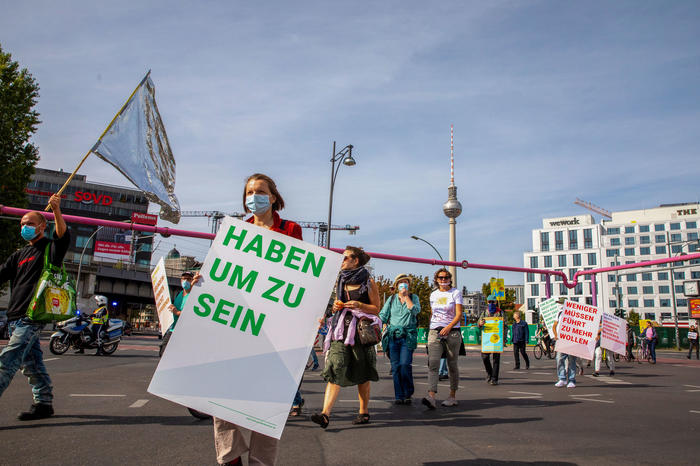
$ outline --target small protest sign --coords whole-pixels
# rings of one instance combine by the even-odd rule
[[[556,320],[557,316],[561,309],[561,305],[557,302],[557,298],[553,297],[541,302],[539,307],[541,315],[543,319],[550,336],[554,336],[554,332],[553,325]]]
[[[226,216],[200,271],[201,279],[191,292],[184,306],[175,331],[151,381],[148,392],[274,438],[280,438],[295,394],[303,373],[318,327],[318,320],[324,313],[343,258],[340,254],[249,223]]]
[[[503,318],[499,317],[486,317],[484,320],[484,324],[482,332],[482,345],[481,352],[486,353],[499,353],[503,352],[504,336],[504,325]]]
[[[602,313],[601,334],[601,347],[613,352],[613,353],[624,354],[626,350],[627,334],[627,320],[609,313]]]
[[[593,306],[567,300],[564,303],[562,312],[558,322],[557,334],[558,336],[555,349],[558,352],[587,359],[593,359],[593,355],[595,350],[597,333],[600,325],[599,309]]]
[[[155,300],[157,315],[160,323],[161,335],[164,335],[174,321],[174,317],[170,309],[171,299],[163,257],[161,257],[151,275],[153,292]]]

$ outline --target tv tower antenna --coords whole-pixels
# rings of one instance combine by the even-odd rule
[[[450,127],[450,184],[448,188],[448,200],[443,206],[443,212],[449,219],[449,261],[456,261],[456,218],[462,213],[462,207],[457,198],[457,188],[454,183],[454,149],[453,124]],[[452,275],[452,286],[457,287],[456,267],[450,267],[450,272]]]

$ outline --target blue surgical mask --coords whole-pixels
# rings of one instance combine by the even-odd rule
[[[36,231],[36,227],[28,225],[23,225],[21,228],[21,235],[24,240],[29,241],[34,240],[37,235]]]
[[[404,283],[400,283],[398,286],[399,291],[407,290],[408,288],[408,284]]]
[[[270,200],[268,195],[262,194],[254,194],[246,197],[246,207],[254,214],[260,214],[266,212],[270,207]]]
[[[185,280],[181,281],[181,283],[182,288],[186,291],[188,291],[191,289],[191,285],[189,281]]]

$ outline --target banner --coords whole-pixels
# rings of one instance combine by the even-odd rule
[[[558,337],[556,342],[555,351],[587,359],[593,359],[596,343],[596,339],[600,324],[600,310],[596,307],[567,300],[564,303],[561,317],[558,323],[557,333]]]
[[[553,326],[561,309],[561,305],[557,302],[558,298],[553,297],[541,302],[539,307],[541,316],[549,333],[550,337],[554,338],[554,328]]]
[[[201,280],[193,289],[183,309],[176,328],[148,388],[150,393],[209,414],[271,437],[280,438],[295,394],[304,371],[318,327],[318,319],[324,314],[342,262],[341,254],[226,216],[214,240],[201,269]]]
[[[601,347],[618,354],[625,354],[627,339],[627,321],[624,319],[613,314],[604,313],[602,314],[601,333]]]
[[[95,242],[94,255],[94,260],[98,262],[107,262],[128,261],[131,253],[132,232],[122,230],[112,227],[102,227],[97,233]]]
[[[158,318],[160,323],[161,335],[164,335],[174,321],[174,316],[170,309],[171,301],[170,293],[163,256],[161,257],[151,275],[152,284]]]
[[[693,299],[689,299],[689,309],[691,316],[691,318],[696,319],[700,319],[700,299],[698,298],[691,298]]]
[[[495,296],[498,301],[505,301],[505,290],[504,279],[491,278],[490,281],[491,294]]]
[[[486,317],[484,320],[484,324],[482,332],[482,344],[481,353],[503,353],[504,335],[504,325],[503,318],[499,317]]]

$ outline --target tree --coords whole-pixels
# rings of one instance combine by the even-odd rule
[[[640,314],[634,311],[635,310],[631,310],[628,314],[627,320],[629,326],[635,329],[638,329],[639,327]]]
[[[428,327],[431,315],[430,308],[430,295],[433,290],[429,277],[410,274],[411,279],[411,283],[409,287],[409,292],[418,296],[421,308],[421,312],[417,316],[418,327]],[[397,291],[392,288],[393,280],[380,275],[375,280],[379,290],[380,302],[383,307],[385,300],[387,300]]]
[[[37,102],[39,88],[34,79],[26,68],[20,69],[19,64],[12,60],[11,53],[4,53],[0,44],[0,204],[15,207],[27,207],[27,198],[25,190],[39,158],[37,147],[29,141],[40,122],[38,113],[34,109]],[[18,222],[10,220],[0,220],[0,260],[4,260],[23,243],[19,235]]]

